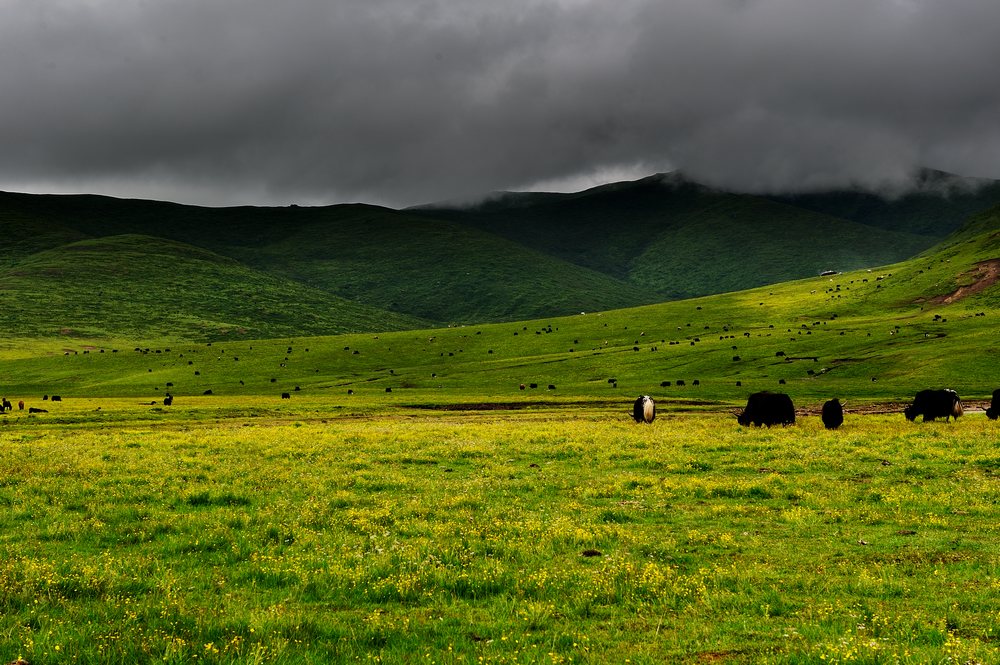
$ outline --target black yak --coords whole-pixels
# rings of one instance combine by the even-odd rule
[[[286,392],[282,392],[284,393],[281,393],[281,399],[290,399],[290,393]]]
[[[838,398],[835,398],[828,401],[823,404],[821,417],[824,425],[827,429],[836,429],[843,424],[844,419],[843,412],[843,407]]]
[[[986,416],[991,420],[996,420],[1000,414],[1000,389],[996,389],[993,393],[990,407],[986,411]]]
[[[164,406],[168,406],[172,405],[173,397],[170,393],[167,393],[164,398],[163,400],[163,404]]]
[[[751,394],[743,411],[736,416],[740,425],[747,426],[751,424],[758,426],[786,425],[795,423],[795,410],[791,399],[787,394],[764,391]]]
[[[48,413],[48,411],[44,409],[33,407],[29,407],[28,412],[29,410],[29,414],[40,413]]]
[[[907,420],[914,421],[918,415],[923,415],[923,422],[932,421],[943,416],[947,422],[950,417],[957,418],[963,414],[963,409],[961,401],[957,393],[950,389],[942,389],[938,390],[925,390],[918,392],[914,399],[914,403],[903,411]]]
[[[652,423],[655,418],[655,402],[649,395],[643,395],[636,399],[633,406],[633,418],[638,423]]]

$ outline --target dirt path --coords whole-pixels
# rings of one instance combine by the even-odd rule
[[[969,285],[960,287],[949,294],[931,298],[928,302],[935,304],[950,304],[980,292],[993,285],[1000,277],[1000,259],[990,259],[976,264],[975,268],[971,271],[971,275],[975,281]]]

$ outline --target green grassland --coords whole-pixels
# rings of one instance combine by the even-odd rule
[[[989,663],[998,661],[1000,559],[997,546],[998,426],[973,410],[956,422],[908,423],[898,404],[923,387],[953,387],[973,407],[1000,385],[1000,285],[993,284],[1000,252],[1000,210],[993,209],[929,252],[898,264],[684,301],[512,323],[208,342],[187,331],[144,339],[96,329],[7,338],[0,346],[0,394],[46,412],[14,411],[0,416],[0,662],[61,663],[325,663],[329,662],[654,663]],[[739,428],[730,412],[760,388],[786,391],[800,409],[795,426],[769,429]],[[149,239],[127,235],[69,245],[107,270],[127,271],[130,261],[110,261]],[[164,267],[185,259],[236,276],[243,264],[179,243],[164,247]],[[832,395],[847,400],[849,413],[841,431],[825,431],[814,411]],[[653,425],[636,425],[629,417],[631,401],[644,392],[654,396],[660,409]],[[137,303],[131,317],[157,313],[149,301]],[[64,269],[69,262],[56,257],[37,271]],[[79,274],[81,299],[94,284]]]
[[[974,220],[967,229],[926,254],[893,266],[783,283],[752,290],[636,308],[513,323],[323,337],[292,337],[267,340],[197,343],[181,339],[114,343],[84,334],[46,337],[43,353],[23,353],[0,364],[0,383],[9,396],[157,396],[169,390],[176,396],[214,394],[252,397],[289,391],[347,399],[368,403],[432,405],[468,401],[531,403],[566,399],[604,401],[645,393],[669,400],[734,403],[753,390],[784,387],[798,399],[818,401],[831,397],[900,401],[922,387],[951,385],[967,398],[986,398],[996,386],[1000,372],[997,344],[1000,293],[995,285],[943,302],[961,286],[987,286],[989,261],[1000,256],[996,232],[999,216],[997,210]],[[253,299],[235,294],[232,302],[249,306]]]
[[[196,397],[171,410],[105,398],[67,402],[57,421],[14,412],[0,431],[0,658],[38,663],[316,663],[331,662],[652,663],[673,662],[996,663],[1000,617],[996,514],[998,461],[995,423],[969,416],[955,423],[909,424],[899,415],[850,417],[841,432],[827,432],[813,416],[785,429],[741,428],[723,414],[665,414],[650,426],[631,424],[620,408],[589,408],[568,419],[565,406],[511,414],[457,414],[336,408],[324,399],[280,400]]]

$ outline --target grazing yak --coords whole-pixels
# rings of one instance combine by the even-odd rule
[[[655,404],[653,399],[647,395],[643,395],[636,399],[633,406],[633,418],[638,423],[652,423],[655,418]]]
[[[923,422],[932,421],[943,416],[947,422],[950,417],[957,418],[964,414],[961,401],[957,393],[950,389],[941,389],[939,390],[925,390],[918,392],[914,399],[914,403],[903,411],[907,420],[914,421],[918,415],[923,415]]]
[[[824,425],[827,429],[836,429],[843,424],[844,419],[843,412],[843,406],[837,397],[828,401],[823,404],[821,417]]]
[[[787,394],[764,391],[750,395],[746,406],[741,413],[736,415],[739,424],[745,426],[752,424],[756,426],[788,425],[795,423],[795,413],[792,400]]]
[[[1000,389],[996,389],[993,393],[990,407],[986,411],[986,416],[991,420],[996,420],[1000,414]]]

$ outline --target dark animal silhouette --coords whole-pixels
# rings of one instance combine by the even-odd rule
[[[844,419],[843,414],[843,408],[838,398],[834,398],[824,403],[821,416],[824,426],[828,429],[836,429],[843,424]]]
[[[281,399],[290,399],[290,393],[286,392],[285,392],[281,394]]]
[[[19,400],[18,405],[19,410],[24,410],[25,405],[23,400]]]
[[[48,413],[48,411],[47,410],[34,407],[29,407],[28,412],[29,410],[29,414],[34,413]]]
[[[163,400],[163,405],[168,406],[172,405],[173,397],[171,394],[167,393]]]
[[[917,416],[922,415],[924,422],[933,421],[937,418],[945,418],[946,422],[951,417],[957,418],[964,414],[961,401],[957,393],[950,389],[941,389],[939,390],[925,390],[918,392],[914,399],[914,403],[903,411],[908,421],[915,421]]]
[[[11,403],[4,397],[0,403],[0,411],[6,412],[7,411],[11,411],[13,407]]]
[[[643,395],[636,399],[633,406],[633,418],[638,423],[652,423],[655,418],[655,402],[649,395]]]
[[[991,420],[996,420],[1000,414],[1000,389],[996,389],[993,393],[990,407],[986,411],[986,416]]]
[[[790,397],[786,394],[764,391],[751,394],[748,398],[747,404],[743,411],[736,416],[740,425],[747,426],[751,424],[755,426],[789,425],[795,423],[795,415],[794,406]]]
[[[61,401],[63,401],[62,400],[61,396],[57,395],[54,395],[50,398],[52,402]]]

